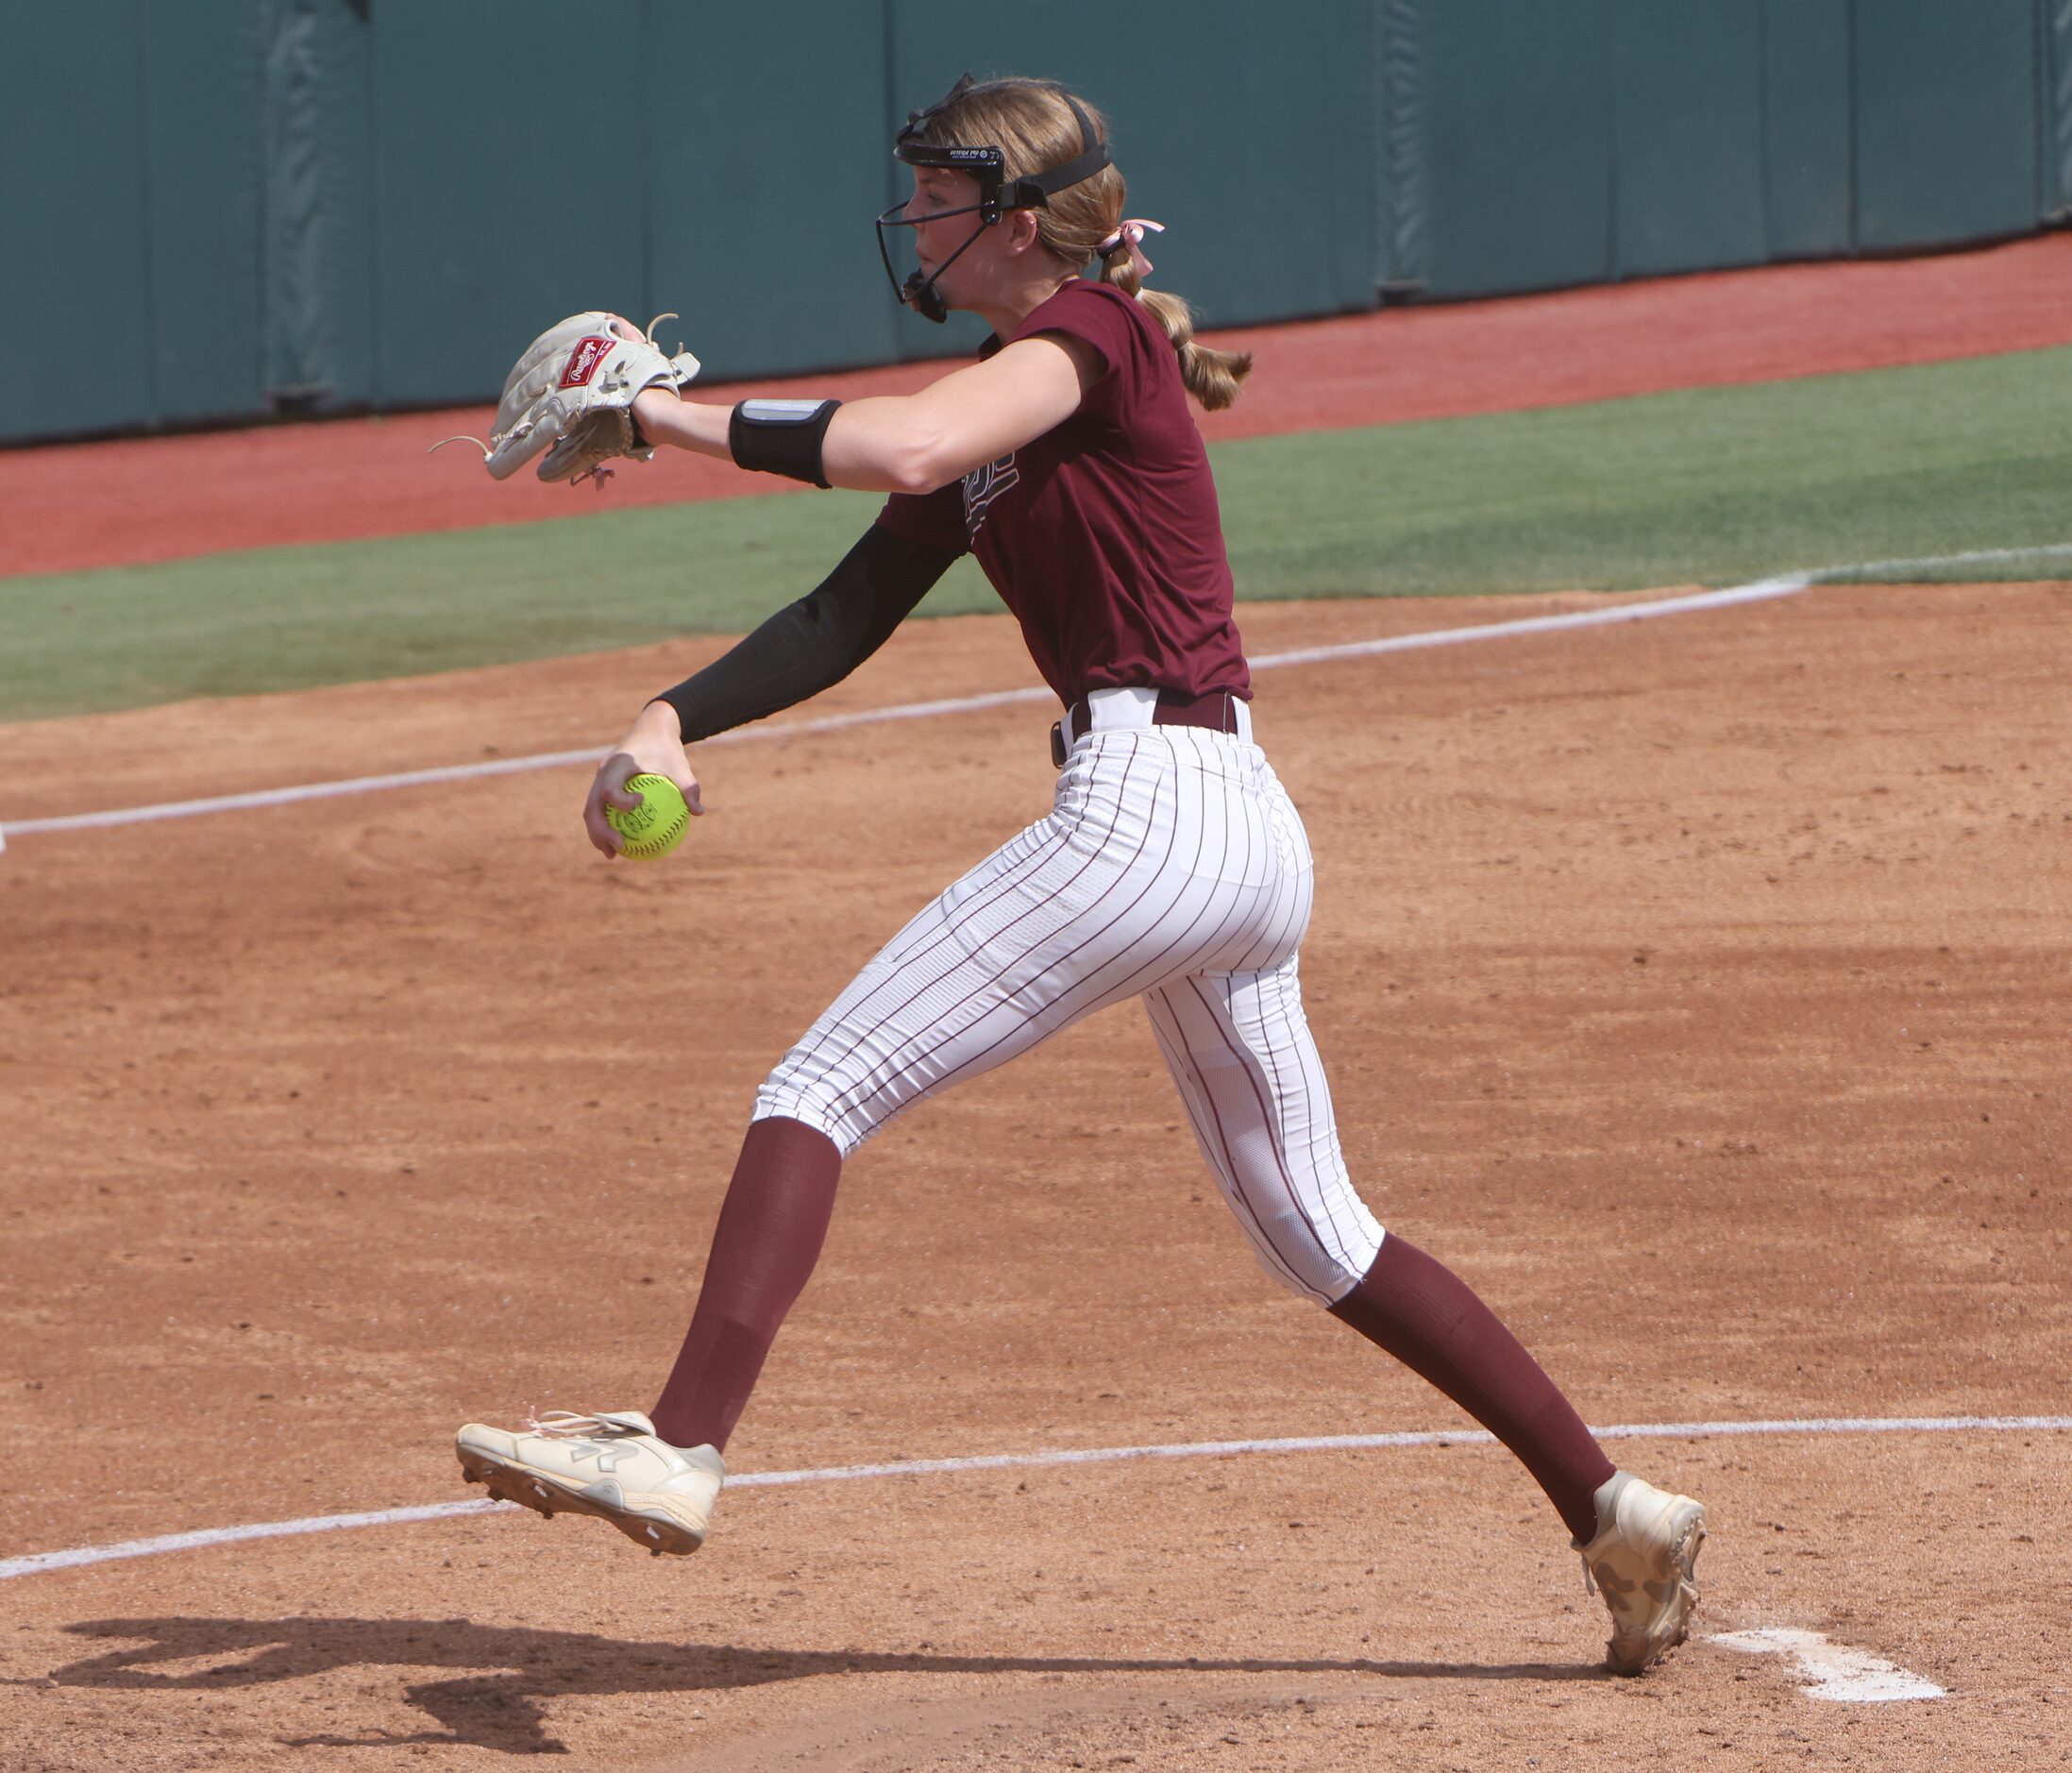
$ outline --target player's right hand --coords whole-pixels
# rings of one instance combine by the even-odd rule
[[[699,782],[687,764],[677,711],[665,701],[654,701],[644,707],[623,742],[600,765],[586,795],[583,815],[584,831],[595,847],[610,858],[620,854],[624,839],[605,818],[607,806],[627,812],[640,804],[640,797],[625,788],[630,777],[649,772],[671,780],[682,791],[691,815],[703,814]]]

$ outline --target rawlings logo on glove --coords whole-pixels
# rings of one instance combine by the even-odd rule
[[[653,448],[636,442],[631,408],[640,392],[660,382],[678,390],[695,378],[700,364],[687,350],[667,356],[653,338],[654,328],[673,313],[657,315],[640,340],[618,337],[609,312],[591,311],[569,317],[538,337],[521,357],[506,380],[491,440],[446,438],[433,447],[463,440],[478,443],[492,478],[505,480],[544,450],[537,473],[541,481],[602,481],[612,471],[601,464],[617,457],[650,460]]]
[[[586,385],[612,347],[612,339],[588,334],[579,341],[557,385],[563,389]]]

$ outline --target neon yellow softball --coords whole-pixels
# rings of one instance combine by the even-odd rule
[[[625,838],[621,853],[631,859],[657,859],[676,848],[687,829],[690,815],[681,790],[668,779],[649,772],[632,776],[626,785],[627,791],[642,796],[641,805],[628,811],[607,806],[606,819]]]

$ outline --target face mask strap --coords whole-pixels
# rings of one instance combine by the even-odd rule
[[[975,177],[980,186],[980,203],[929,216],[931,221],[967,213],[980,214],[979,228],[925,279],[918,268],[902,283],[893,268],[885,235],[886,227],[917,225],[899,213],[905,206],[897,204],[877,218],[878,240],[886,274],[900,300],[926,319],[940,323],[948,312],[935,285],[939,276],[990,227],[1011,210],[1048,208],[1050,195],[1098,173],[1112,161],[1106,143],[1100,141],[1083,106],[1061,87],[1048,85],[1070,108],[1080,127],[1081,152],[1069,161],[1042,173],[1004,183],[1004,157],[999,146],[933,145],[919,140],[929,121],[962,99],[976,84],[968,70],[938,103],[910,114],[895,144],[895,158],[903,164],[961,172]]]
[[[1095,175],[1112,162],[1108,145],[1096,137],[1090,118],[1071,94],[1055,86],[1050,88],[1068,105],[1079,125],[1082,147],[1080,154],[1061,165],[1016,181],[1002,206],[1008,208],[1048,208],[1048,196]]]

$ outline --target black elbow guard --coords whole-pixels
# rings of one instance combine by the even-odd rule
[[[831,486],[822,467],[822,445],[839,400],[748,399],[733,408],[729,431],[729,446],[734,463],[745,469],[781,474],[823,488]]]

